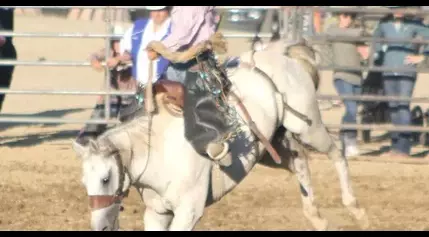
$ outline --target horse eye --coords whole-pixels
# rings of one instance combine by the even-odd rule
[[[102,180],[103,184],[107,184],[109,182],[109,178],[105,178]]]

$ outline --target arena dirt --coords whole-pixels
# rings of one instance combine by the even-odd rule
[[[87,197],[81,182],[81,171],[80,162],[71,149],[71,139],[75,136],[81,125],[50,125],[0,124],[0,131],[0,229],[7,230],[89,230],[89,213]],[[197,226],[197,230],[306,230],[312,228],[303,216],[298,186],[293,176],[284,170],[268,168],[258,165],[238,188],[217,203],[207,209],[204,217]],[[350,167],[355,193],[362,206],[366,207],[371,224],[371,230],[423,230],[427,228],[429,210],[427,165],[400,164],[381,162],[351,161]],[[100,89],[103,80],[102,74],[94,72],[89,68],[71,67],[27,67],[21,66],[16,68],[12,89]],[[12,95],[8,95],[3,114],[16,113],[24,113],[43,116],[57,116],[67,118],[88,118],[90,110],[95,104],[96,97]],[[316,199],[321,209],[321,213],[338,229],[349,230],[358,229],[342,206],[339,185],[333,165],[323,155],[313,154],[311,164]],[[66,60],[81,61],[87,59],[89,53],[103,46],[102,40],[16,38],[15,42],[20,60],[36,60],[41,57],[51,60]],[[16,31],[68,32],[79,31],[103,33],[105,26],[101,23],[60,20],[56,18],[20,17],[16,21]],[[134,189],[124,203],[125,208],[120,217],[121,228],[128,230],[143,230],[142,218],[144,206]],[[330,123],[338,123],[342,109],[334,109],[324,113],[324,119]],[[321,89],[325,93],[333,92],[328,73]],[[363,148],[370,151],[376,151],[382,144],[373,144]],[[419,88],[428,88],[421,84],[416,87],[416,93],[424,94]],[[378,155],[373,155],[370,159],[378,160]]]

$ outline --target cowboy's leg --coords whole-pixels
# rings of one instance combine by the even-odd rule
[[[179,82],[183,84],[185,84],[186,74],[186,70],[182,68],[180,68],[180,66],[171,65],[167,68],[166,75],[168,80]]]
[[[184,112],[185,130],[185,138],[190,141],[194,148],[196,150],[200,153],[204,153],[206,145],[212,140],[216,138],[215,134],[211,132],[207,132],[206,128],[197,122],[198,118],[196,111],[197,101],[204,96],[205,96],[204,92],[199,89],[196,81],[198,78],[198,74],[189,72],[187,75],[187,79],[185,83],[184,103],[184,107],[183,114]]]
[[[201,87],[200,79],[198,73],[188,71],[185,82],[184,111],[185,125],[185,136],[199,153],[207,153],[212,159],[219,160],[224,157],[228,150],[228,143],[220,141],[220,140],[227,130],[227,125],[221,113],[217,108],[213,99],[209,92],[205,91],[205,89]]]
[[[387,76],[383,77],[383,88],[386,96],[397,96],[398,94],[398,78],[395,76]],[[396,101],[389,101],[388,103],[390,119],[392,124],[397,124],[399,123],[398,110],[398,102]],[[398,132],[391,131],[393,132],[390,132],[391,140],[391,151],[394,151],[399,150],[398,146],[398,142],[399,134]]]
[[[343,102],[345,106],[345,113],[342,119],[342,124],[356,124],[356,120],[358,107],[357,101],[351,100],[344,100]],[[346,156],[350,154],[349,149],[356,147],[356,143],[357,131],[355,130],[342,130],[341,138],[343,146],[343,151]],[[356,90],[356,86],[342,79],[338,78],[334,80],[335,89],[336,88],[339,95],[355,95]]]
[[[399,101],[398,104],[398,125],[405,126],[410,126],[411,122],[410,102],[406,101]],[[398,77],[399,91],[399,96],[406,97],[411,97],[413,92],[416,79],[411,77]],[[398,137],[398,147],[399,151],[403,154],[409,155],[411,148],[411,132],[406,131],[404,132],[399,132]]]

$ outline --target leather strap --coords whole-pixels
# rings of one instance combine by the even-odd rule
[[[281,158],[278,153],[273,147],[269,141],[260,131],[251,117],[248,111],[240,99],[234,92],[230,92],[232,96],[234,96],[237,101],[237,103],[240,108],[243,112],[245,117],[249,122],[249,126],[251,130],[258,138],[262,143],[269,153],[276,164],[281,164]]]

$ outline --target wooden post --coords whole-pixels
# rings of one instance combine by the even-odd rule
[[[96,21],[102,21],[104,20],[104,16],[105,12],[103,9],[96,9],[93,16],[93,20]]]
[[[75,8],[71,9],[70,9],[68,14],[67,17],[68,20],[75,20],[79,19],[80,13],[81,13],[81,9]]]
[[[93,10],[94,9],[83,9],[79,19],[82,20],[88,21],[92,20],[91,18]]]

